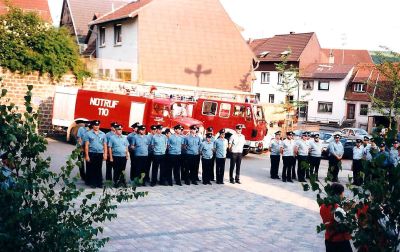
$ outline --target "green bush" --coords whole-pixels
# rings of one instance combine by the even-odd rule
[[[72,71],[80,82],[84,77],[91,76],[88,72],[84,70],[84,66],[80,58],[77,45],[66,29],[53,27],[49,24],[42,21],[35,12],[24,12],[20,9],[15,8],[11,8],[7,14],[0,16],[0,66],[7,68],[13,72],[17,71],[24,74],[37,71],[41,74],[48,73],[52,78],[57,79],[67,72]]]
[[[22,114],[10,101],[5,98],[7,90],[3,89],[0,98],[0,152],[9,151],[10,160],[17,172],[16,183],[14,187],[7,189],[0,187],[0,247],[2,251],[98,251],[109,239],[97,237],[103,232],[102,222],[109,221],[117,217],[115,212],[117,204],[131,199],[146,196],[146,192],[136,192],[136,188],[132,185],[126,188],[114,189],[106,186],[98,196],[92,191],[85,191],[76,187],[77,178],[71,178],[72,169],[77,169],[79,149],[74,150],[68,159],[65,166],[61,168],[61,172],[57,173],[50,170],[50,157],[44,158],[42,153],[46,150],[47,140],[36,133],[38,114],[33,111],[31,104],[32,86],[28,86],[28,90],[25,100],[26,111]]]

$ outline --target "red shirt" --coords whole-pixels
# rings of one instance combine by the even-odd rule
[[[326,228],[325,236],[325,240],[336,242],[341,241],[349,240],[351,239],[351,235],[349,233],[345,232],[337,232],[334,230],[334,226],[333,226],[335,222],[334,217],[334,215],[332,211],[332,205],[325,206],[327,205],[323,204],[322,204],[320,208],[320,214],[324,224],[325,224]],[[335,210],[338,206],[337,203],[336,205],[335,203]]]

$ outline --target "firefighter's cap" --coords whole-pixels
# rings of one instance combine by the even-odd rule
[[[386,145],[383,141],[380,145],[380,147],[385,147]]]
[[[171,133],[171,130],[168,128],[167,128],[161,133],[166,134]]]
[[[237,124],[236,127],[236,129],[240,129],[240,130],[244,128],[245,128],[243,124]]]
[[[116,123],[111,127],[114,127],[116,131],[117,130],[122,130],[123,127],[121,127],[123,126],[117,123]]]
[[[133,130],[134,129],[139,128],[137,127],[141,124],[138,122],[135,123],[130,126]]]
[[[94,120],[92,121],[91,122],[91,126],[99,126],[101,122],[99,121],[101,120]]]
[[[207,132],[212,132],[213,131],[213,127],[209,127],[205,130],[207,130]]]
[[[182,128],[182,127],[179,123],[178,125],[174,126],[174,130],[179,130],[177,129],[181,130]]]
[[[392,145],[400,143],[396,140],[392,143],[394,144]]]
[[[138,128],[138,130],[146,130],[146,126],[144,125],[139,125]]]
[[[212,138],[212,133],[207,133],[206,136],[206,138]]]
[[[362,143],[362,139],[356,139],[356,143]]]
[[[198,129],[196,125],[191,125],[190,128],[190,130],[197,130]]]
[[[117,125],[120,125],[116,122],[111,122],[110,125],[110,127],[116,128]]]
[[[163,125],[158,125],[157,124],[156,129],[161,130],[163,129]]]
[[[88,123],[89,121],[85,119],[78,119],[80,120],[76,120],[75,123],[77,124],[84,123]]]
[[[290,131],[285,134],[288,136],[293,136],[293,132]]]
[[[281,135],[281,131],[277,131],[276,133],[275,131],[275,135]]]
[[[364,136],[364,141],[369,141],[370,140],[368,136]]]
[[[219,134],[225,134],[225,129],[221,129],[219,132]]]
[[[157,125],[151,125],[150,128],[152,130],[156,130],[157,129]]]

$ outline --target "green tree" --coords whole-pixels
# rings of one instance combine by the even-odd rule
[[[52,78],[57,79],[66,73],[71,72],[77,77],[78,81],[80,81],[91,74],[84,69],[84,65],[80,58],[77,45],[76,45],[66,29],[53,27],[49,24],[41,20],[37,14],[32,12],[23,12],[21,9],[10,7],[10,11],[6,14],[0,16],[0,66],[7,68],[13,72],[19,72],[24,74],[38,71],[41,75],[48,73]]]
[[[7,151],[9,159],[17,172],[15,187],[7,189],[0,187],[0,246],[2,251],[98,251],[110,238],[101,238],[97,236],[103,232],[102,223],[116,218],[117,204],[136,198],[145,196],[147,192],[137,192],[134,183],[126,188],[114,189],[106,185],[99,194],[76,187],[77,178],[71,176],[72,171],[77,168],[78,162],[79,148],[73,151],[67,161],[65,166],[61,167],[61,172],[57,173],[50,170],[50,157],[44,158],[42,153],[46,150],[47,140],[36,133],[38,114],[31,108],[32,86],[28,86],[28,91],[25,97],[25,112],[21,113],[19,109],[6,98],[7,90],[2,88],[0,99],[0,152]],[[0,182],[5,178],[0,172]]]

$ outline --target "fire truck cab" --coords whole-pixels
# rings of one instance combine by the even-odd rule
[[[191,125],[195,125],[202,129],[203,127],[200,121],[184,115],[173,115],[174,101],[166,98],[154,98],[139,96],[135,96],[79,89],[75,88],[59,87],[55,91],[52,123],[55,126],[59,126],[67,129],[67,140],[69,140],[70,136],[75,137],[77,130],[75,121],[81,119],[93,120],[97,119],[101,121],[101,128],[108,129],[111,122],[115,121],[121,124],[126,132],[131,132],[130,125],[136,122],[149,126],[154,124],[166,127],[172,127],[179,123],[184,127],[184,131],[188,131]]]
[[[216,134],[219,130],[223,128],[226,130],[226,138],[228,139],[231,135],[236,134],[235,127],[237,124],[241,124],[246,127],[241,131],[247,141],[244,150],[244,154],[247,154],[248,152],[261,153],[263,149],[263,140],[268,131],[262,106],[251,103],[243,103],[234,101],[230,101],[200,98],[195,102],[182,102],[187,115],[200,121],[206,129],[208,127],[213,127]],[[181,102],[176,102],[177,104]]]

